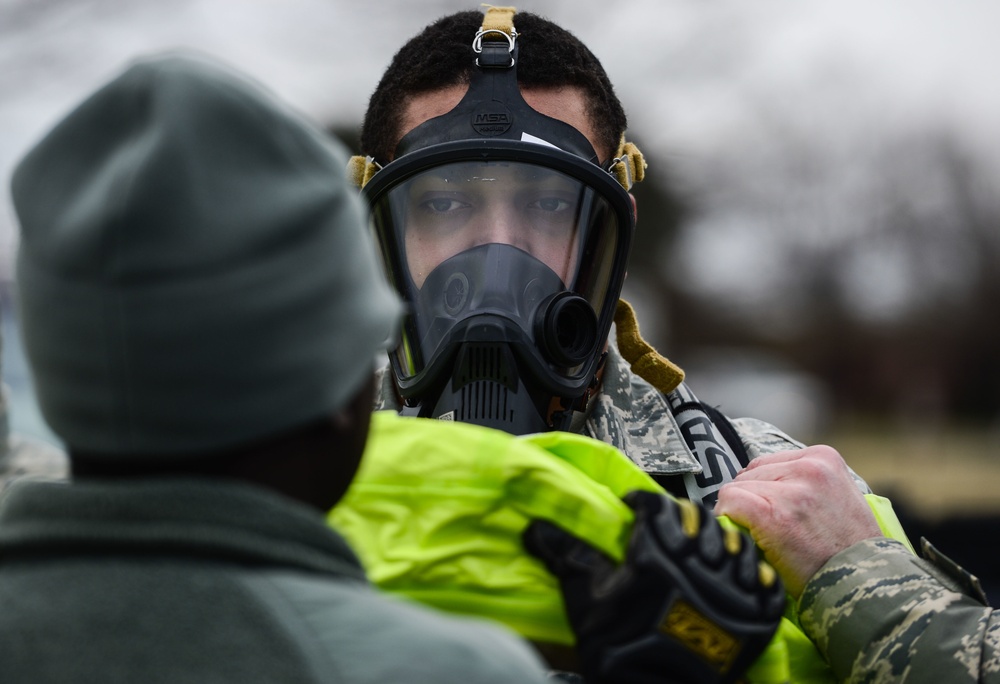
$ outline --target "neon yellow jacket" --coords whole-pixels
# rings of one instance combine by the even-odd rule
[[[621,561],[634,515],[620,497],[635,489],[663,492],[662,488],[613,446],[579,435],[559,431],[519,437],[469,424],[399,417],[392,411],[373,414],[372,430],[359,474],[341,503],[330,512],[328,520],[348,538],[373,582],[382,589],[451,612],[484,617],[501,622],[531,641],[573,644],[557,582],[521,545],[521,533],[533,518],[549,519]],[[796,624],[792,601],[773,642],[748,673],[752,683],[835,682],[825,662]],[[888,501],[869,494],[868,499],[887,536],[906,540]]]

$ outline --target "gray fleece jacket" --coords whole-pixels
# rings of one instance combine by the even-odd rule
[[[0,499],[0,678],[4,684],[152,682],[312,682],[517,683],[545,681],[542,667],[525,643],[489,624],[442,615],[377,594],[368,584],[354,554],[318,513],[279,495],[253,487],[216,481],[178,480],[72,483],[23,479],[12,484]]]

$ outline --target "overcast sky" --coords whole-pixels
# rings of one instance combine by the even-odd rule
[[[690,159],[722,165],[751,149],[757,154],[774,132],[761,127],[762,110],[775,112],[782,125],[819,138],[860,140],[932,121],[956,128],[993,164],[1000,154],[1000,92],[994,71],[1000,63],[1000,3],[990,0],[651,0],[588,1],[540,0],[518,6],[555,19],[581,37],[604,62],[630,115],[632,132],[655,154],[665,154],[681,165]],[[118,71],[130,57],[168,48],[196,47],[249,71],[319,123],[357,123],[373,86],[398,44],[434,17],[460,9],[478,8],[478,2],[385,0],[0,0],[0,173],[5,191],[0,213],[0,277],[9,277],[10,248],[17,238],[7,196],[10,172],[18,157],[75,103]]]

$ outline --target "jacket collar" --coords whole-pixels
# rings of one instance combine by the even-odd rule
[[[647,382],[632,372],[612,341],[609,346],[604,373],[602,390],[594,397],[582,431],[585,435],[615,446],[647,473],[669,475],[701,472],[701,466],[685,443],[665,397]],[[380,369],[375,409],[399,411],[400,407],[393,384],[391,373],[387,366]]]
[[[684,441],[664,394],[632,372],[613,343],[609,347],[605,367],[602,390],[594,399],[591,411],[585,425],[585,434],[615,446],[647,473],[669,475],[701,472],[701,466]]]

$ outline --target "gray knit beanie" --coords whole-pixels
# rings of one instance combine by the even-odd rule
[[[370,381],[376,352],[392,341],[401,306],[383,279],[358,195],[345,181],[345,150],[245,77],[200,57],[168,55],[140,61],[86,100],[29,152],[15,171],[11,188],[22,234],[17,266],[22,330],[43,416],[70,448],[116,460],[168,455],[179,458],[248,443],[333,413]]]

